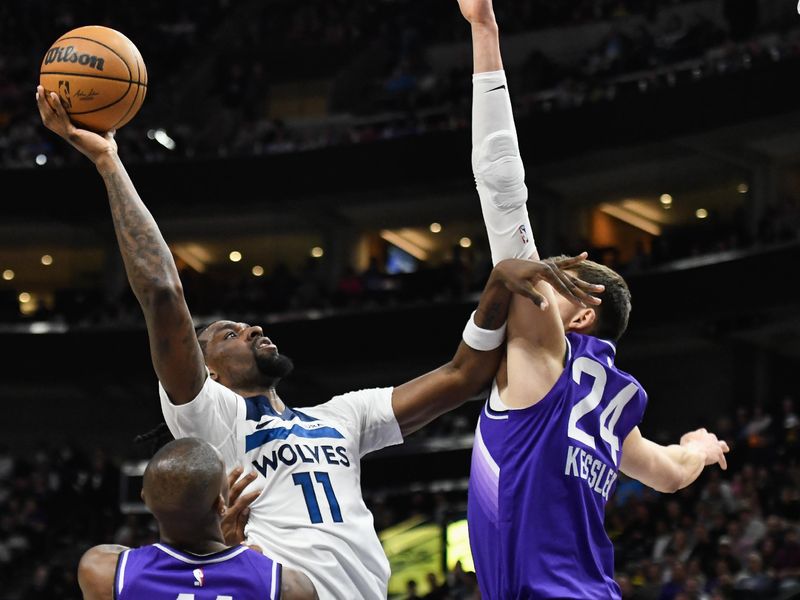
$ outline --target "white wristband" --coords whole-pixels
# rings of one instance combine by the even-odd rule
[[[463,334],[463,341],[472,348],[479,351],[490,351],[496,349],[504,343],[506,330],[506,323],[503,324],[501,328],[494,330],[489,330],[478,327],[474,321],[474,317],[477,311],[474,311],[465,327]]]

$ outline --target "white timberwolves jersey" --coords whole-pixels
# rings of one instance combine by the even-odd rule
[[[197,437],[208,441],[221,452],[228,470],[240,465],[248,472],[255,471],[260,475],[248,489],[263,487],[263,492],[253,504],[246,531],[247,542],[261,546],[268,555],[289,568],[295,568],[307,574],[315,584],[321,600],[386,599],[390,571],[389,565],[374,529],[373,518],[362,500],[360,478],[360,458],[367,453],[391,445],[402,443],[402,436],[391,406],[392,388],[365,390],[338,396],[319,406],[295,410],[288,408],[281,415],[274,411],[265,396],[244,398],[208,377],[198,397],[186,405],[174,406],[161,386],[160,391],[163,414],[174,437]]]

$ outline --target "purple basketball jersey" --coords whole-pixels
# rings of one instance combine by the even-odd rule
[[[237,546],[215,554],[204,556],[195,555],[177,550],[165,544],[160,543],[124,551],[118,559],[114,590],[114,600],[277,600],[280,596],[282,568],[280,564],[244,546]]]
[[[522,410],[493,411],[488,401],[479,419],[473,449],[468,506],[470,543],[483,600],[563,598],[620,598],[620,591],[613,578],[613,547],[604,529],[604,507],[615,487],[623,441],[641,421],[648,398],[636,379],[614,367],[614,346],[609,342],[588,336],[568,333],[565,369],[549,393],[537,404]]]

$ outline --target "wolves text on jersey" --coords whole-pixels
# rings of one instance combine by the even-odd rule
[[[350,467],[351,463],[345,447],[329,445],[314,446],[305,444],[296,444],[284,443],[269,453],[265,453],[257,460],[253,460],[252,464],[259,473],[266,477],[270,470],[276,471],[280,465],[291,466],[301,463],[314,464],[340,465],[344,467]]]
[[[617,477],[616,471],[583,449],[570,445],[567,450],[566,464],[564,473],[584,480],[590,489],[607,499],[613,484]]]

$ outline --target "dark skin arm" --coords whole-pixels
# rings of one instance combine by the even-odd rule
[[[129,548],[117,545],[100,545],[89,549],[81,558],[78,569],[78,581],[85,600],[112,600],[115,574],[118,559],[120,554]]]
[[[504,350],[504,344],[492,351],[482,352],[472,348],[462,341],[450,362],[433,371],[395,388],[392,397],[392,406],[403,436],[407,436],[443,414],[459,406],[486,388],[497,372]],[[512,293],[523,295],[543,310],[547,308],[547,300],[533,288],[538,281],[546,281],[569,300],[582,306],[599,304],[600,300],[589,294],[602,291],[602,286],[596,286],[579,280],[564,271],[574,267],[586,258],[585,252],[579,256],[558,261],[504,260],[496,265],[483,292],[475,317],[477,327],[489,330],[499,329],[507,319]]]
[[[40,85],[37,89],[37,103],[42,120],[46,127],[62,137],[92,161],[102,177],[106,187],[116,235],[130,285],[142,308],[146,321],[153,365],[158,376],[174,404],[184,404],[196,397],[204,384],[206,373],[202,352],[196,337],[191,316],[185,301],[177,269],[171,253],[155,221],[139,196],[118,155],[113,131],[102,136],[76,127],[72,124],[57,95],[53,92],[46,99],[44,90]]]

